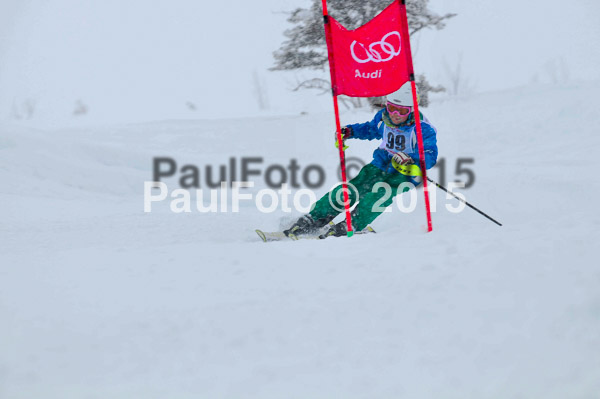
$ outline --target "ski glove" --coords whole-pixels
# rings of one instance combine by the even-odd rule
[[[387,170],[387,173],[395,173],[396,171],[401,172],[404,166],[410,165],[414,164],[414,160],[408,155],[402,152],[394,154],[391,160],[391,163]]]
[[[403,152],[397,152],[392,158],[392,162],[393,164],[404,165],[414,164],[414,161],[410,156]]]
[[[352,135],[352,129],[349,127],[343,127],[342,129],[341,127],[341,132],[343,144],[343,150],[345,151],[350,146],[345,145],[345,140],[351,137]],[[337,130],[335,133],[335,147],[339,149],[339,143],[337,137]]]

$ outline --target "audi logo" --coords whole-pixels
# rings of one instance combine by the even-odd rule
[[[394,31],[385,35],[380,41],[372,43],[366,48],[364,44],[353,41],[350,47],[351,53],[354,60],[359,63],[367,63],[372,61],[376,63],[389,61],[396,56],[400,54],[401,50],[401,37],[400,32]],[[364,51],[366,58],[359,58],[356,54],[354,48],[357,43],[361,46]],[[388,38],[394,35],[398,37],[398,49],[396,50],[394,46],[386,41]]]

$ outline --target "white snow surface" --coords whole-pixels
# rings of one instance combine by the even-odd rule
[[[15,125],[0,126],[0,398],[177,398],[544,398],[600,398],[600,272],[596,249],[600,236],[598,157],[600,150],[600,82],[554,86],[538,86],[437,101],[423,112],[438,129],[439,156],[446,158],[447,181],[453,181],[456,158],[473,157],[476,180],[473,187],[462,191],[468,200],[503,223],[500,228],[468,208],[458,215],[447,211],[444,204],[457,205],[438,191],[432,233],[426,233],[422,190],[418,190],[419,205],[413,213],[386,212],[372,224],[379,234],[292,242],[261,243],[253,229],[277,230],[301,213],[260,213],[251,201],[243,202],[239,213],[172,213],[167,202],[153,205],[152,213],[143,213],[144,181],[152,180],[152,158],[165,155],[200,168],[202,185],[205,165],[226,165],[230,157],[263,156],[263,168],[295,158],[302,167],[316,162],[327,169],[327,185],[315,191],[320,196],[334,183],[337,154],[333,144],[333,112],[326,110],[321,114],[213,121],[167,121],[133,125],[39,131]],[[349,141],[347,155],[369,160],[376,143]],[[373,116],[366,111],[343,113],[341,123],[364,122]],[[166,179],[169,189],[178,189],[177,179]],[[258,187],[243,192],[254,193],[265,184],[257,177]],[[439,179],[437,168],[430,175]]]

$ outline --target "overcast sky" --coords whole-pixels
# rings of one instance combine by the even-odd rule
[[[312,92],[294,93],[290,91],[296,77],[311,76],[308,72],[297,74],[276,74],[266,71],[272,64],[272,53],[283,40],[282,32],[287,26],[284,11],[309,4],[308,0],[262,0],[258,2],[235,0],[227,3],[190,0],[110,0],[96,1],[74,0],[0,0],[0,119],[10,117],[14,103],[19,108],[28,98],[36,102],[35,118],[43,123],[61,122],[70,119],[76,102],[80,98],[89,108],[89,120],[107,122],[149,120],[184,117],[205,118],[254,115],[260,112],[254,93],[253,73],[263,81],[271,114],[311,111],[330,106],[330,99]],[[600,3],[596,0],[574,0],[567,2],[555,0],[430,0],[430,7],[439,13],[454,12],[458,14],[443,31],[427,31],[414,38],[415,65],[418,72],[425,72],[433,83],[449,84],[445,66],[455,67],[461,55],[464,74],[475,91],[504,89],[533,82],[551,83],[553,79],[600,80]],[[198,108],[195,112],[186,107],[187,100]]]

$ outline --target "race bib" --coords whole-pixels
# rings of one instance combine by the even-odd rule
[[[391,153],[403,152],[407,153],[414,153],[416,148],[416,135],[414,129],[404,130],[397,128],[392,128],[386,125],[383,134],[383,140],[379,148],[383,149]]]

